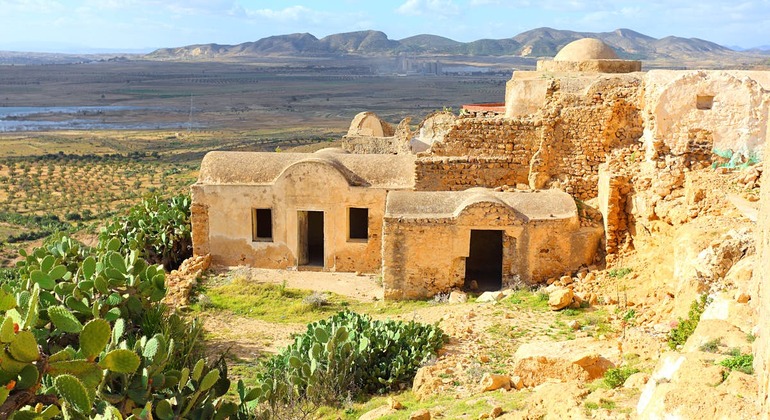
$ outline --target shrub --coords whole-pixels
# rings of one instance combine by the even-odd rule
[[[258,399],[267,413],[275,414],[291,406],[301,411],[310,409],[321,404],[338,405],[351,395],[362,393],[372,394],[386,392],[411,381],[420,365],[430,360],[445,342],[446,337],[436,325],[425,325],[414,322],[382,321],[372,320],[369,316],[343,311],[328,319],[309,324],[306,332],[295,339],[294,343],[264,363],[262,372],[258,378]]]
[[[725,359],[718,363],[720,365],[729,369],[730,371],[735,370],[748,374],[753,374],[753,354],[737,354]]]
[[[714,353],[718,352],[719,347],[722,343],[720,338],[717,338],[710,340],[702,344],[699,348],[700,351]]]
[[[668,341],[669,348],[673,350],[679,346],[684,344],[694,331],[708,302],[708,295],[703,294],[691,304],[687,319],[680,318],[677,326],[670,331]]]
[[[623,267],[621,268],[615,268],[611,269],[608,273],[609,277],[617,279],[620,279],[624,277],[632,272],[632,268]]]
[[[633,374],[639,372],[639,370],[635,368],[625,367],[621,367],[617,368],[609,369],[604,373],[604,382],[608,387],[612,388],[616,388],[624,384],[627,379]]]
[[[151,264],[161,264],[168,270],[175,269],[192,254],[191,226],[190,221],[190,208],[191,200],[189,195],[181,195],[169,199],[165,199],[156,194],[145,197],[138,205],[131,208],[126,216],[114,218],[99,234],[100,243],[105,244],[111,239],[117,239],[120,244],[119,249],[123,252],[135,251]]]

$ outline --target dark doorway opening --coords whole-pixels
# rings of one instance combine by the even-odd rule
[[[298,241],[299,245],[298,260],[298,265],[324,266],[324,213],[321,211],[300,211],[298,214],[298,228],[299,236]]]
[[[473,289],[474,281],[479,291],[492,291],[502,289],[503,230],[471,230],[469,255],[466,259],[465,288],[469,289]]]

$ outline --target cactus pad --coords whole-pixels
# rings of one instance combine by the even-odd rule
[[[92,361],[105,347],[109,343],[111,332],[109,324],[106,320],[100,319],[95,319],[88,322],[83,329],[80,335],[80,349],[83,356]]]
[[[15,340],[10,345],[8,349],[14,359],[20,362],[32,362],[38,360],[40,356],[38,346],[34,336],[30,331],[25,330],[18,333]]]
[[[74,376],[68,374],[64,374],[57,377],[54,382],[54,385],[59,395],[77,411],[83,414],[90,414],[92,405],[92,401],[82,382]]]
[[[83,326],[77,318],[64,306],[53,306],[48,308],[48,315],[55,327],[62,331],[70,333],[77,333],[82,331]]]
[[[118,349],[109,352],[99,363],[101,367],[117,373],[133,373],[140,366],[141,361],[138,355],[131,350],[123,349]]]

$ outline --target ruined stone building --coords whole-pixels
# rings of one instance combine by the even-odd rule
[[[536,71],[516,71],[506,86],[504,106],[477,107],[459,116],[441,112],[429,116],[413,131],[407,119],[395,128],[368,112],[357,115],[342,143],[346,153],[326,150],[316,154],[212,152],[205,157],[198,182],[193,187],[193,238],[196,254],[210,253],[215,263],[277,268],[315,266],[324,270],[382,272],[387,298],[422,298],[457,288],[497,289],[518,280],[534,283],[592,264],[605,253],[609,256],[632,245],[633,230],[651,220],[675,220],[697,211],[697,197],[685,191],[689,169],[712,164],[714,150],[727,152],[737,162],[761,158],[768,131],[770,72],[746,71],[641,71],[640,62],[618,59],[613,50],[597,40],[584,39],[566,46],[554,59],[541,61]],[[593,206],[602,212],[601,219],[579,210]]]

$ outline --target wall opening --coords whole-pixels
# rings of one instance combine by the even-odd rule
[[[503,236],[503,230],[471,230],[470,241],[469,255],[466,259],[465,286],[466,289],[473,289],[474,283],[480,291],[487,291],[500,290],[502,286]]]
[[[272,215],[272,211],[268,208],[264,208],[260,209],[252,209],[252,241],[273,241]]]
[[[319,266],[324,267],[324,213],[321,211],[298,211],[298,265]]]
[[[347,238],[355,240],[368,240],[368,208],[349,208],[348,217],[349,234]]]
[[[696,100],[696,108],[700,110],[708,110],[712,109],[713,105],[714,95],[697,95]]]

